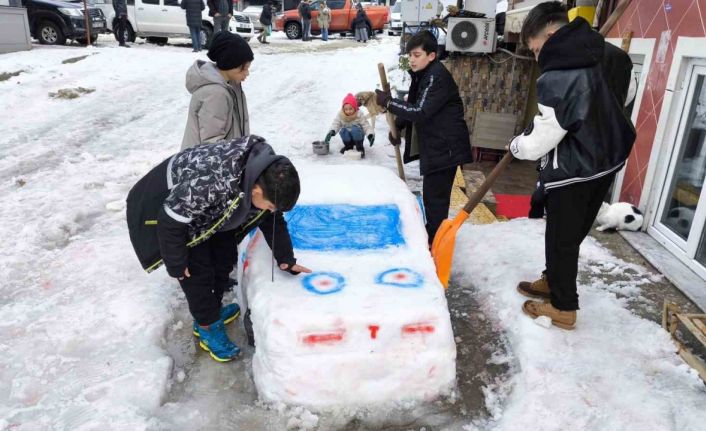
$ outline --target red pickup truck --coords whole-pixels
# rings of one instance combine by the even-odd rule
[[[352,24],[357,11],[352,0],[328,0],[327,4],[331,11],[332,19],[329,28],[329,33],[344,33],[354,32]],[[302,30],[301,21],[297,10],[293,9],[277,15],[275,18],[274,26],[276,31],[284,31],[289,39],[299,39],[302,35]],[[371,5],[363,7],[372,25],[368,30],[369,35],[376,31],[382,31],[385,25],[389,20],[389,8],[386,6],[380,6]],[[320,29],[317,18],[319,13],[319,1],[313,1],[310,5],[312,15],[311,26],[312,34],[320,34]]]

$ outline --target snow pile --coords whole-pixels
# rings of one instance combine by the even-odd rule
[[[496,324],[507,333],[518,369],[511,381],[511,388],[492,388],[486,399],[495,418],[485,427],[500,430],[535,429],[555,430],[570,427],[577,430],[698,430],[706,423],[706,390],[695,372],[678,357],[667,333],[657,324],[638,317],[624,308],[626,300],[639,296],[639,284],[649,283],[651,275],[642,268],[617,259],[589,237],[581,247],[580,272],[629,275],[628,289],[621,289],[622,299],[616,297],[615,289],[593,280],[579,286],[580,304],[576,330],[566,331],[532,320],[521,311],[521,305],[527,298],[515,291],[518,281],[537,279],[544,265],[544,221],[518,219],[510,222],[481,226],[466,226],[459,232],[454,259],[454,275],[461,285],[474,284],[487,315],[493,317]],[[511,394],[498,398],[498,393]]]
[[[261,234],[256,234],[245,248],[243,284],[252,315],[256,344],[252,373],[261,398],[268,401],[281,401],[310,407],[355,406],[431,399],[450,392],[454,385],[456,352],[444,290],[438,280],[427,246],[427,239],[417,200],[391,170],[374,167],[327,166],[299,166],[302,183],[302,195],[297,207],[287,217],[299,263],[313,267],[314,273],[295,277],[277,270],[273,284],[270,279],[271,255]]]

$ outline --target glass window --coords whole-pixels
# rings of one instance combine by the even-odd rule
[[[673,177],[668,201],[661,219],[662,223],[686,241],[690,233],[695,212],[699,202],[706,174],[706,87],[704,83],[706,75],[698,75],[691,104],[688,110],[684,112],[686,121],[684,134],[678,161]],[[697,256],[697,260],[706,260],[706,252],[702,243],[701,252],[702,256]]]
[[[126,4],[130,6],[134,6],[135,2],[135,0],[127,0]]]
[[[334,9],[343,9],[345,5],[345,0],[328,0],[327,3],[328,7],[333,10]]]
[[[143,0],[141,1],[145,4],[155,5],[159,5],[159,0]]]
[[[180,6],[180,4],[179,0],[164,0],[164,5],[167,6]]]

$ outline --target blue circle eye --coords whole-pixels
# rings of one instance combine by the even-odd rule
[[[395,268],[383,272],[378,275],[375,280],[377,284],[393,286],[403,288],[417,288],[421,287],[424,281],[424,277],[420,274],[408,268]]]
[[[341,291],[346,286],[344,276],[334,272],[317,272],[305,276],[302,280],[302,285],[306,290],[319,295],[327,295]]]

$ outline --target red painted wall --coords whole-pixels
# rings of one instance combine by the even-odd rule
[[[637,139],[632,152],[628,160],[621,192],[620,200],[638,205],[641,196],[660,113],[675,46],[679,36],[694,37],[706,37],[706,0],[632,0],[631,4],[607,37],[620,38],[625,31],[633,30],[633,38],[652,38],[656,40],[652,61],[645,84],[644,93],[636,123]],[[661,63],[656,54],[663,31],[671,31],[670,44],[664,59]],[[703,53],[706,55],[706,46]]]

